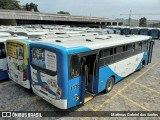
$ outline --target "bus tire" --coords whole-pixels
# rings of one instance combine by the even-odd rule
[[[114,78],[112,77],[111,76],[108,80],[107,84],[106,82],[105,93],[109,93],[112,89],[114,85]]]
[[[141,61],[139,71],[143,68],[143,63]]]

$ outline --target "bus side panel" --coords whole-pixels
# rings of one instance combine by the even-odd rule
[[[107,81],[109,78],[109,77],[114,76],[115,76],[115,80],[117,80],[117,81],[122,79],[123,78],[119,76],[112,70],[111,70],[109,66],[106,66],[99,69],[99,78],[98,91],[99,92],[103,91],[105,89]]]
[[[146,54],[142,53],[141,53],[139,54],[138,54],[134,56],[128,58],[115,63],[108,66],[107,66],[100,68],[99,75],[99,79],[98,92],[100,92],[105,89],[106,84],[109,77],[114,76],[115,78],[115,83],[116,83],[122,79],[123,78],[134,72],[135,72],[135,70],[139,69],[140,65],[140,63],[144,60],[146,60]]]
[[[82,94],[81,93],[81,77],[78,77],[74,78],[70,80],[69,81],[69,89],[68,87],[69,91],[69,95],[68,98],[69,96],[68,100],[69,98],[68,104],[68,108],[70,108],[80,104],[80,98]]]
[[[30,89],[31,88],[30,84],[29,73],[30,75],[28,68],[29,70],[28,61],[28,44],[26,43],[24,43],[12,40],[8,40],[10,41],[7,41],[7,56],[8,70],[8,74],[10,79],[12,79],[12,80],[26,88]],[[20,50],[21,48],[21,52]]]
[[[139,63],[139,64],[135,70],[136,71],[140,69],[141,65],[141,64],[143,61],[144,59],[146,65],[147,63],[147,52],[145,52],[144,51],[143,56],[140,62]]]

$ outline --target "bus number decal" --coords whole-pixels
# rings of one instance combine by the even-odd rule
[[[79,82],[78,84],[71,86],[71,90],[78,89],[80,85]]]

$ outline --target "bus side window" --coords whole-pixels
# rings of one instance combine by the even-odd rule
[[[76,55],[72,55],[70,59],[70,76],[71,78],[75,77],[79,75],[80,69],[79,57]]]
[[[113,53],[113,48],[106,48],[108,49],[101,50],[100,53],[100,67],[110,64],[112,61],[113,63],[113,55],[112,57]]]
[[[102,58],[104,57],[104,50],[101,50],[99,54],[101,59]]]
[[[117,54],[117,47],[115,47],[114,50],[114,54]]]
[[[124,48],[124,46],[118,46],[117,49],[117,53],[122,53]]]
[[[127,44],[126,49],[126,51],[132,50],[133,48],[133,44]]]

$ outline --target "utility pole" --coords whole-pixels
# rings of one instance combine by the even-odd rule
[[[131,10],[130,10],[128,22],[128,26],[130,26],[131,22]]]

